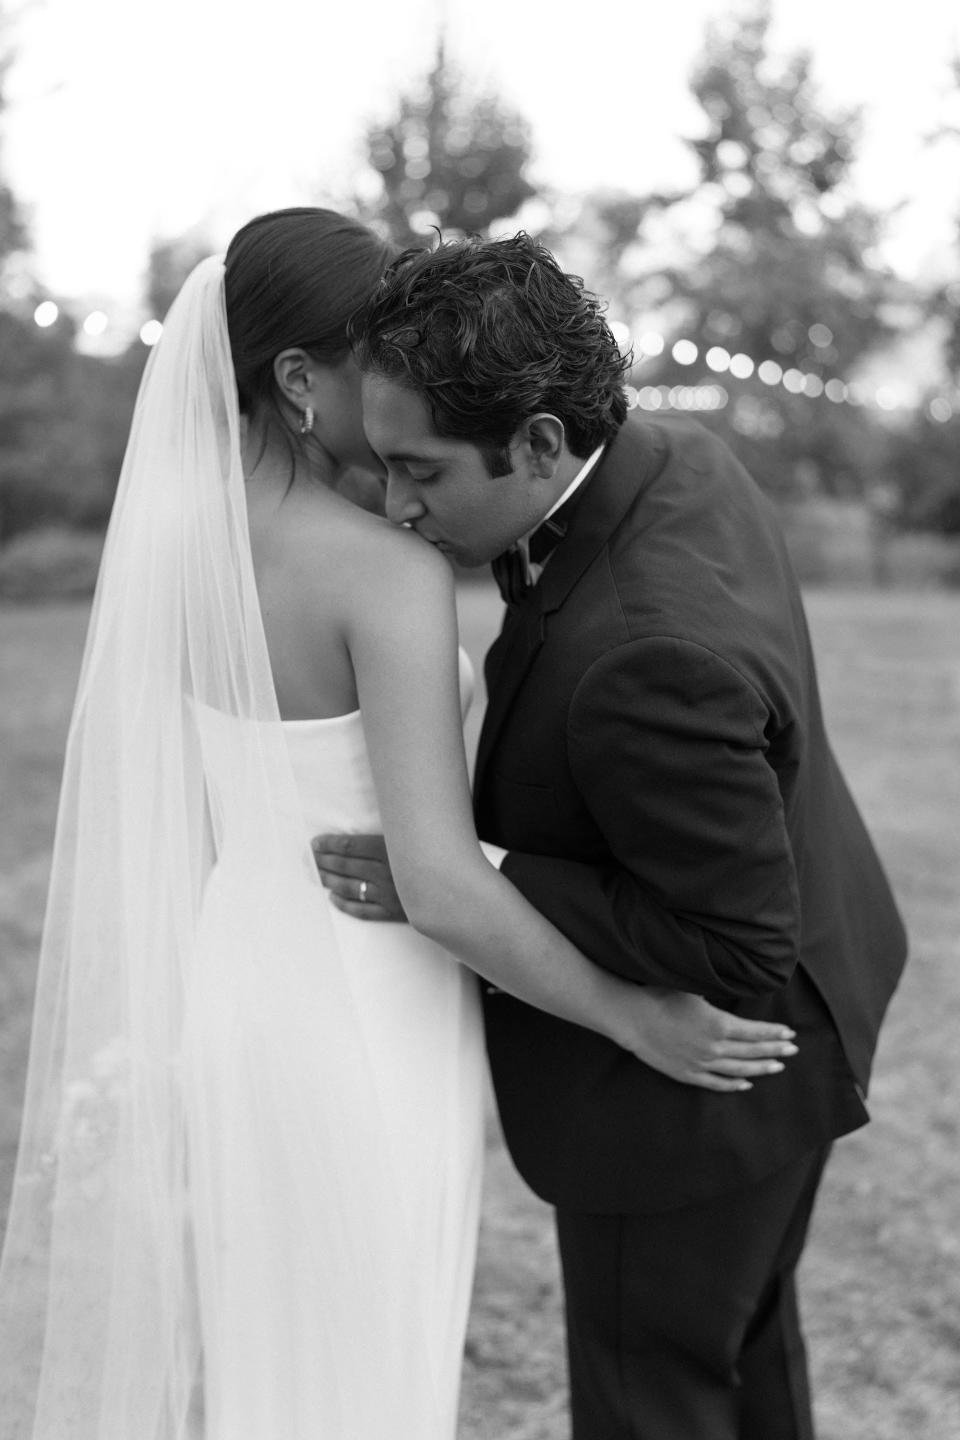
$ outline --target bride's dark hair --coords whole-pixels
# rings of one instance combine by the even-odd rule
[[[266,406],[278,408],[272,362],[283,349],[301,347],[322,363],[339,363],[350,351],[346,327],[351,315],[369,297],[397,249],[358,221],[324,208],[296,207],[267,213],[248,222],[234,235],[225,255],[225,296],[230,344],[242,413],[252,414]]]

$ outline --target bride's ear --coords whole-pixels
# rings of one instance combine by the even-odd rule
[[[309,393],[312,381],[312,367],[310,358],[306,351],[301,348],[290,348],[279,353],[273,363],[273,374],[281,396],[286,400],[301,408]]]

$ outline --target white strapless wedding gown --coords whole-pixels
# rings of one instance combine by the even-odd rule
[[[475,976],[407,925],[358,921],[330,907],[313,866],[308,839],[321,831],[378,832],[381,827],[359,713],[283,725],[298,795],[303,861],[282,897],[266,893],[256,868],[256,836],[231,833],[231,803],[238,776],[231,762],[231,720],[208,711],[202,718],[213,811],[220,836],[219,859],[204,893],[196,967],[188,985],[183,1078],[190,1136],[188,1217],[195,1251],[203,1364],[192,1434],[203,1440],[454,1440],[464,1335],[474,1268],[482,1157],[483,1041]],[[276,948],[250,937],[276,935]]]

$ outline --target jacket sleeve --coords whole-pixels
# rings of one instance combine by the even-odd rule
[[[633,981],[684,989],[723,1004],[775,990],[787,981],[797,960],[799,937],[798,885],[777,775],[769,760],[766,733],[772,716],[760,693],[722,657],[690,641],[656,637],[627,642],[598,659],[578,684],[567,718],[568,759],[576,788],[603,836],[607,853],[598,864],[510,851],[501,868],[522,893],[597,963]]]

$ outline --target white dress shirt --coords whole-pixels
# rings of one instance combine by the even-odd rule
[[[533,529],[517,540],[517,546],[523,556],[526,563],[528,580],[531,585],[536,584],[543,572],[546,562],[540,564],[530,561],[528,548],[530,535],[560,509],[585,482],[594,469],[604,450],[604,445],[600,444],[585,461],[569,485]]]

